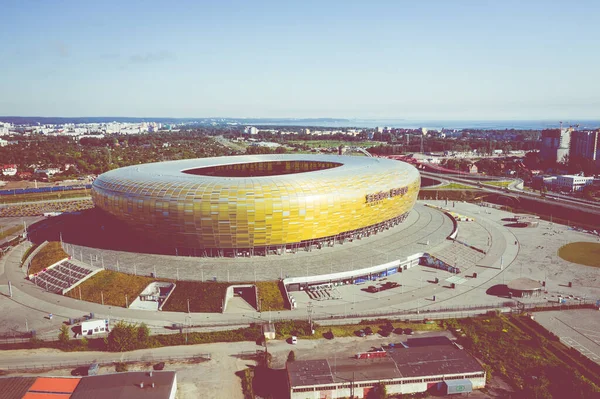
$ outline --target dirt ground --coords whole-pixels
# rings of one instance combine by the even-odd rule
[[[241,381],[236,372],[256,366],[256,361],[247,359],[249,355],[262,348],[248,341],[239,343],[224,343],[200,345],[194,346],[211,353],[211,360],[186,362],[180,361],[166,362],[165,370],[177,371],[178,390],[177,399],[194,399],[198,398],[215,399],[227,398],[243,399]],[[362,338],[354,337],[335,338],[331,340],[321,339],[310,340],[301,338],[295,346],[283,340],[268,341],[268,350],[272,357],[272,368],[283,368],[290,351],[294,350],[297,359],[312,359],[337,356],[342,357],[352,356],[354,353],[387,344],[404,341],[409,337],[402,335],[393,335],[385,339],[376,334]],[[486,390],[472,393],[469,397],[476,398],[508,398],[511,390],[507,383],[495,376]],[[63,376],[76,375],[81,369],[65,368],[30,375]],[[152,369],[153,362],[128,363],[128,371],[148,371]],[[285,373],[275,371],[267,379],[269,384],[273,384],[275,379],[284,383]],[[114,365],[101,367],[98,374],[107,374],[116,372]],[[427,332],[414,335],[420,337],[440,335],[440,332]],[[180,350],[189,351],[190,347],[175,347],[170,350],[178,355]],[[155,350],[146,350],[150,359],[153,355],[161,355]],[[26,351],[38,357],[44,350],[38,352]],[[46,350],[48,356],[59,352]],[[73,357],[78,357],[77,353],[72,353]],[[85,356],[85,352],[81,352],[80,356]],[[441,332],[445,335],[449,332]]]

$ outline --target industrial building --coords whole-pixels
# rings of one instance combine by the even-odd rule
[[[141,236],[162,246],[187,251],[199,256],[246,256],[283,253],[287,250],[297,248],[317,249],[338,242],[366,237],[401,223],[413,207],[420,187],[420,175],[416,168],[406,163],[388,159],[351,156],[305,155],[263,155],[259,156],[239,156],[185,160],[131,166],[110,171],[99,176],[92,185],[92,196],[95,206],[129,226]]]
[[[427,391],[447,394],[468,392],[485,387],[486,373],[480,363],[460,347],[445,337],[433,337],[429,338],[414,338],[384,349],[368,352],[371,356],[356,355],[352,357],[334,358],[311,360],[298,360],[287,363],[288,385],[291,399],[332,399],[349,397],[364,398],[380,384],[384,384],[388,394],[408,394]]]
[[[154,371],[150,372],[131,372],[107,374],[98,376],[68,377],[0,377],[0,396],[4,399],[41,399],[45,398],[68,399],[168,399],[175,399],[177,390],[177,380],[175,371]]]

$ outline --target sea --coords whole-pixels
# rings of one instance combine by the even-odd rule
[[[318,120],[320,119],[288,120],[282,119],[277,121],[262,123],[256,121],[255,123],[264,126],[313,126],[335,128],[343,128],[352,127],[363,128],[386,127],[411,129],[424,128],[435,130],[448,129],[452,129],[461,130],[465,129],[488,130],[503,130],[507,129],[526,130],[540,130],[560,127],[560,121],[556,120],[437,120],[384,119],[339,119],[341,120],[330,119]],[[563,121],[562,126],[565,127],[578,125],[579,130],[600,128],[600,120],[575,120],[571,121]]]

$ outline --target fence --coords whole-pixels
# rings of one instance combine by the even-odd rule
[[[60,186],[45,187],[37,188],[16,189],[6,190],[0,190],[0,196],[39,193],[59,192],[86,189],[91,189],[91,183],[86,185]]]
[[[89,367],[92,364],[97,364],[100,366],[112,365],[116,363],[126,363],[149,362],[154,363],[191,360],[202,359],[211,360],[211,353],[203,353],[191,356],[182,356],[156,357],[149,355],[127,358],[122,358],[122,354],[116,353],[115,359],[94,360],[85,362],[80,361],[64,362],[53,362],[28,365],[14,365],[16,366],[7,365],[2,367],[3,370],[22,371],[41,370],[67,368]]]

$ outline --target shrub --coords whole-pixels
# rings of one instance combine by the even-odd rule
[[[287,360],[288,362],[292,362],[296,360],[296,356],[294,351],[292,350],[291,350],[288,355]]]
[[[141,349],[147,347],[149,339],[148,338],[149,332],[147,327],[143,324],[139,326],[121,321],[119,321],[110,332],[107,338],[107,350],[115,352],[120,352],[129,351],[137,349]],[[140,342],[140,337],[144,338],[144,340]]]
[[[70,341],[70,337],[69,328],[68,326],[63,324],[60,329],[58,337],[59,342],[61,347],[65,348],[69,345]]]
[[[117,362],[116,364],[115,362],[115,371],[118,372],[127,372],[128,370],[128,365],[125,363],[121,362]]]

